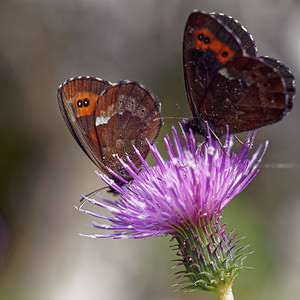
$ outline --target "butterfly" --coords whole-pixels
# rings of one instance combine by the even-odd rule
[[[126,162],[128,157],[138,169],[141,167],[141,162],[134,149],[133,145],[138,149],[142,157],[145,159],[149,151],[149,146],[145,139],[147,138],[150,143],[153,144],[158,135],[162,124],[161,105],[155,96],[144,86],[137,82],[125,80],[117,83],[113,83],[98,78],[86,76],[82,76],[69,79],[59,86],[57,98],[60,109],[66,124],[74,138],[85,153],[100,170],[119,184],[123,184],[131,179],[131,176],[125,171],[118,158],[122,159]],[[115,177],[108,171],[108,167],[124,180]]]
[[[191,128],[194,133],[198,133],[205,137],[209,136],[206,121],[218,139],[226,133],[226,125],[229,125],[229,133],[233,134],[254,129],[280,121],[292,108],[292,102],[295,92],[294,76],[287,67],[275,59],[264,56],[257,56],[257,50],[253,38],[241,24],[231,17],[222,14],[193,11],[188,18],[184,32],[183,49],[184,78],[189,105],[193,115],[193,119],[184,119],[182,124],[186,132]]]

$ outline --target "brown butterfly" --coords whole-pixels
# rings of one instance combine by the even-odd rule
[[[126,161],[127,156],[138,168],[141,167],[141,162],[134,149],[133,145],[138,149],[144,159],[150,150],[145,138],[147,138],[151,144],[156,140],[162,124],[161,106],[156,97],[147,90],[145,86],[137,82],[125,80],[117,83],[113,83],[97,78],[87,76],[71,78],[58,87],[58,101],[61,112],[66,123],[70,131],[77,142],[82,149],[101,171],[113,179],[119,184],[123,184],[124,182],[116,178],[105,168],[108,167],[121,177],[127,181],[131,179],[120,163],[118,157]]]
[[[290,111],[293,105],[292,101],[295,94],[294,76],[288,68],[275,59],[261,56],[257,58],[257,51],[253,38],[240,23],[231,17],[222,14],[193,11],[187,21],[184,33],[183,48],[184,77],[188,102],[193,115],[193,119],[183,119],[183,127],[187,132],[190,127],[194,133],[198,133],[206,137],[208,136],[206,121],[217,137],[223,136],[226,132],[226,124],[231,134],[247,131],[277,122]]]

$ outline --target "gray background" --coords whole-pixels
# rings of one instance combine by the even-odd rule
[[[204,293],[185,293],[176,291],[172,259],[176,259],[175,252],[170,249],[169,237],[140,240],[94,240],[81,237],[77,233],[93,233],[97,230],[84,226],[93,219],[77,212],[73,207],[81,196],[102,186],[102,182],[94,173],[95,167],[76,144],[66,127],[59,111],[56,98],[57,86],[69,77],[80,75],[98,76],[111,81],[118,81],[126,78],[140,81],[161,99],[164,116],[186,116],[174,106],[177,102],[183,110],[190,114],[185,95],[182,68],[182,43],[183,31],[188,14],[195,8],[210,11],[224,12],[237,18],[254,36],[260,54],[278,58],[289,66],[298,79],[300,70],[300,2],[295,0],[210,1],[124,0],[55,0],[51,1],[33,0],[1,0],[0,7],[0,84],[1,89],[0,134],[1,139],[0,158],[1,179],[0,184],[0,299],[91,299],[165,299],[216,299],[215,295]],[[300,282],[299,235],[300,230],[299,153],[299,107],[297,96],[292,112],[280,122],[259,130],[256,145],[269,138],[270,145],[263,161],[261,172],[248,188],[225,209],[223,220],[241,236],[246,236],[245,244],[250,244],[255,253],[245,261],[255,269],[242,271],[234,286],[235,299],[296,299]],[[166,120],[157,142],[158,147],[164,151],[163,137],[178,120]],[[265,164],[289,163],[289,168],[266,168]]]

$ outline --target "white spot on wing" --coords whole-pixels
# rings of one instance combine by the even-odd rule
[[[103,124],[107,124],[111,117],[109,116],[105,117],[101,116],[102,117],[97,117],[95,123],[96,126],[103,125]]]
[[[114,113],[110,116],[105,117],[101,116],[99,118],[99,115],[96,119],[95,124],[96,127],[100,125],[107,124],[111,118],[112,117],[117,114],[122,115],[123,113],[124,112],[120,112],[118,113]]]
[[[229,80],[234,80],[235,78],[229,74],[227,68],[223,68],[219,70],[218,73],[223,76]]]

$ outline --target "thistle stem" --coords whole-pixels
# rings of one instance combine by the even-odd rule
[[[234,300],[234,299],[231,286],[229,286],[222,294],[218,294],[218,300]]]

